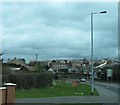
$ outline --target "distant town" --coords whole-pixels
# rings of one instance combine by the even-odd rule
[[[50,72],[56,75],[56,77],[54,78],[58,79],[63,77],[82,78],[90,79],[91,77],[91,62],[90,60],[85,58],[81,59],[69,60],[46,60],[40,61],[36,59],[37,60],[29,61],[27,64],[26,61],[24,58],[19,58],[15,57],[12,59],[8,58],[7,62],[3,62],[2,58],[0,61],[2,64],[3,74],[10,73],[23,73],[40,72]],[[111,59],[107,58],[103,58],[105,59],[98,59],[94,60],[94,79],[99,80],[107,80],[107,73],[107,69],[112,69],[112,78],[110,80],[114,80],[116,81],[118,80],[118,76],[119,72],[118,73],[118,68],[120,64],[118,61],[118,58]],[[109,77],[108,79],[109,81]]]

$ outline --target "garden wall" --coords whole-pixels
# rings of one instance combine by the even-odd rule
[[[6,87],[0,87],[0,105],[8,105],[8,104],[12,105],[15,101],[15,88],[16,84],[8,83],[4,83],[4,86]]]

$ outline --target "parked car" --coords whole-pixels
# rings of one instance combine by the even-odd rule
[[[85,78],[81,78],[80,81],[82,82],[86,82],[86,79]]]

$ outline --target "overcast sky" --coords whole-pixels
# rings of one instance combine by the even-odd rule
[[[78,2],[45,2],[40,2],[34,3],[27,2],[25,3],[4,3],[2,6],[2,25],[0,25],[3,29],[2,30],[2,50],[4,54],[3,57],[4,59],[17,57],[18,58],[24,58],[28,60],[33,60],[35,59],[35,55],[37,52],[39,59],[39,60],[48,59],[77,59],[85,57],[90,58],[90,47],[91,49],[90,42],[91,44],[90,35],[90,13],[93,12],[99,12],[103,10],[107,10],[107,14],[95,14],[94,17],[94,57],[96,58],[111,57],[117,57],[118,55],[118,35],[117,31],[118,19],[118,3],[114,2]]]

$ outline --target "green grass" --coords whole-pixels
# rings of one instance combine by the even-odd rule
[[[55,103],[23,103],[20,105],[105,105],[101,103],[65,103],[61,104]]]
[[[16,90],[16,98],[35,98],[50,97],[65,96],[88,96],[92,94],[90,94],[91,92],[91,88],[90,86],[86,84],[82,84],[82,83],[77,87],[73,87],[72,84],[66,83],[60,81],[56,81],[56,87],[55,85],[52,89],[51,87],[40,88],[28,90]],[[96,90],[95,88],[94,95],[98,95],[97,96],[99,95],[97,91]]]
[[[66,104],[57,104],[60,105],[104,105],[101,103],[77,103],[79,104],[72,103],[68,104],[70,103]]]

